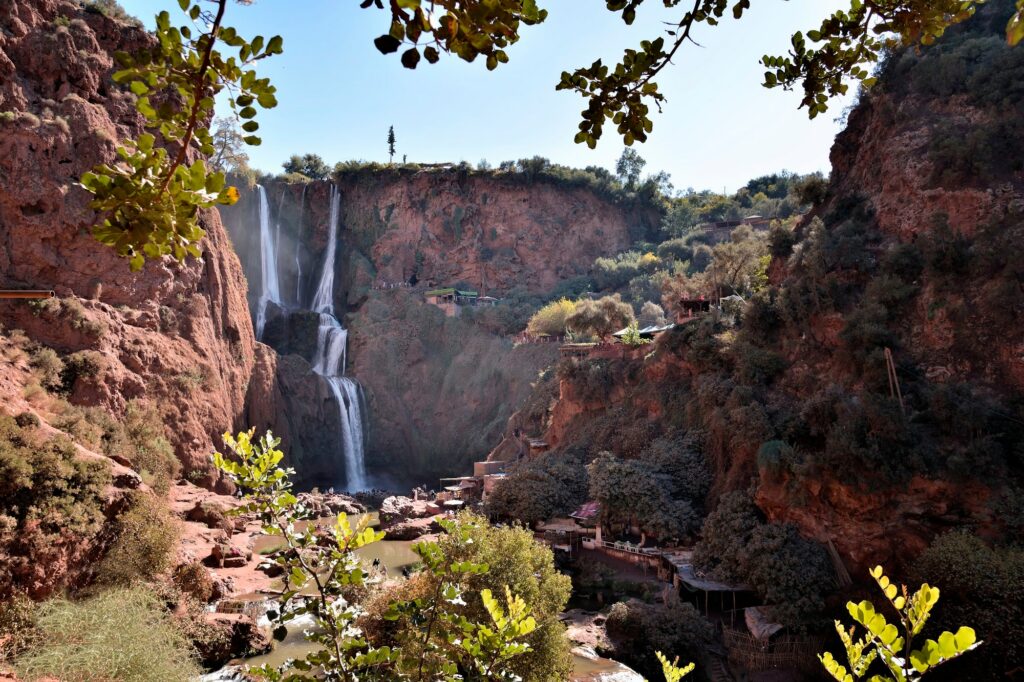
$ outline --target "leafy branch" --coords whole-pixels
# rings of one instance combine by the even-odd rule
[[[209,172],[203,159],[215,153],[214,141],[208,127],[219,92],[230,90],[229,104],[243,120],[244,143],[258,146],[255,104],[265,109],[276,107],[275,88],[250,67],[259,60],[283,52],[282,37],[242,39],[234,28],[222,26],[227,0],[213,0],[217,8],[211,14],[189,0],[177,0],[180,7],[188,16],[192,25],[173,26],[168,11],[157,14],[154,46],[133,55],[121,51],[114,56],[122,68],[113,74],[114,81],[131,89],[147,132],[117,148],[118,161],[99,165],[83,175],[79,184],[95,196],[90,204],[103,218],[92,230],[98,241],[113,247],[118,254],[128,258],[132,270],[140,270],[146,259],[169,255],[181,261],[188,255],[200,256],[198,245],[205,233],[198,225],[199,210],[234,203],[238,198],[237,189],[227,186],[223,172]],[[238,50],[238,56],[226,56],[216,49],[218,41]],[[178,146],[172,157],[157,137],[166,144]]]
[[[847,609],[852,617],[865,631],[864,637],[854,640],[855,628],[845,629],[839,620],[834,624],[846,651],[849,669],[838,661],[828,651],[818,658],[832,677],[839,682],[853,682],[866,676],[876,660],[881,662],[892,676],[872,675],[868,682],[915,682],[940,665],[956,658],[980,645],[973,628],[962,626],[954,633],[944,632],[935,640],[929,639],[918,649],[913,649],[913,639],[921,633],[939,597],[939,589],[924,583],[915,593],[910,594],[906,586],[896,587],[884,573],[881,566],[876,566],[870,573],[899,617],[899,626],[888,622],[883,614],[879,613],[871,602],[847,603]]]

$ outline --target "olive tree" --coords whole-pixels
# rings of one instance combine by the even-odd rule
[[[632,305],[622,301],[620,293],[594,300],[585,300],[578,302],[572,314],[567,317],[566,322],[567,326],[574,331],[591,334],[603,340],[607,339],[611,334],[627,326],[635,320]]]

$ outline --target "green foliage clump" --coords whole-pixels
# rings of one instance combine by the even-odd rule
[[[8,665],[13,663],[14,659],[30,646],[37,636],[36,627],[36,604],[31,598],[21,592],[17,592],[0,599],[0,633],[4,633],[0,638],[0,665]]]
[[[577,303],[566,298],[561,298],[545,305],[531,317],[527,326],[527,333],[536,336],[561,336],[565,334],[567,329],[567,320],[575,311]]]
[[[35,371],[39,382],[42,387],[51,391],[58,391],[63,387],[62,374],[65,368],[63,361],[53,349],[45,346],[36,349],[31,355],[30,364]]]
[[[137,492],[132,495],[129,509],[118,517],[114,525],[113,539],[103,559],[97,567],[96,578],[98,583],[105,585],[131,585],[150,581],[170,568],[171,554],[178,537],[179,530],[177,522],[163,501],[148,493]]]
[[[292,155],[282,166],[286,175],[298,174],[311,180],[322,180],[328,178],[332,171],[330,166],[317,154],[308,153],[303,155]]]
[[[142,28],[143,24],[139,19],[127,13],[117,0],[85,0],[84,7],[85,11],[105,16],[121,23],[127,24],[137,28]]]
[[[283,455],[271,433],[254,442],[252,431],[222,437],[237,459],[215,453],[214,464],[241,488],[252,492],[237,513],[257,513],[264,521],[264,529],[281,537],[289,549],[274,558],[283,568],[284,582],[276,609],[267,614],[279,639],[287,635],[288,623],[298,616],[309,613],[315,624],[305,636],[318,647],[301,660],[287,661],[279,667],[266,665],[252,672],[271,680],[293,679],[292,671],[320,670],[325,680],[376,679],[428,679],[459,676],[489,681],[513,679],[513,666],[538,665],[520,658],[534,651],[533,643],[540,636],[543,646],[561,647],[561,668],[542,668],[541,680],[569,672],[568,644],[556,618],[569,596],[568,579],[555,571],[550,550],[536,545],[530,533],[521,529],[487,529],[483,520],[467,516],[441,522],[448,534],[438,542],[420,542],[414,548],[425,568],[418,576],[428,587],[411,598],[390,603],[370,621],[377,637],[391,635],[387,646],[374,645],[358,622],[364,611],[350,600],[361,592],[368,575],[353,551],[383,538],[384,534],[370,529],[366,518],[354,529],[342,513],[332,527],[323,528],[314,523],[295,525],[308,514],[290,491],[289,471],[279,468]],[[490,565],[474,559],[481,546],[504,580],[504,605],[480,581],[492,571]],[[508,588],[511,583],[530,595],[536,610]],[[473,587],[479,589],[479,606],[466,602]],[[314,597],[308,600],[300,596],[304,588],[314,589]],[[381,619],[397,627],[387,628]]]
[[[600,503],[602,522],[608,524],[624,524],[626,528],[635,526],[663,541],[668,541],[685,538],[695,530],[699,522],[699,518],[692,502],[687,499],[673,497],[674,488],[670,476],[662,472],[653,464],[639,460],[620,459],[608,452],[601,452],[588,466],[590,498]]]
[[[515,519],[530,525],[554,517],[567,515],[585,501],[588,492],[587,471],[583,463],[573,458],[559,455],[549,455],[522,462],[514,467],[497,485],[486,501],[485,509],[488,516],[506,519]]]
[[[201,672],[195,662],[191,646],[175,625],[161,600],[147,589],[137,587],[104,591],[89,599],[78,602],[56,599],[42,603],[37,610],[34,643],[15,660],[15,671],[24,678],[58,677],[69,682],[87,682],[101,680],[117,680],[123,682],[192,682]]]
[[[609,637],[613,640],[617,657],[653,680],[660,670],[656,662],[656,651],[667,651],[688,660],[701,656],[714,637],[714,626],[699,614],[692,604],[681,602],[673,592],[662,602],[649,604],[634,600],[614,604],[608,614],[606,626]]]
[[[591,334],[601,339],[605,339],[613,333],[626,326],[635,320],[633,309],[628,303],[623,302],[619,293],[596,300],[589,299],[578,302],[572,314],[567,317],[566,322],[568,327],[576,332]]]
[[[910,576],[913,582],[940,583],[942,587],[943,608],[934,615],[924,634],[935,638],[944,630],[955,630],[961,623],[970,623],[987,642],[967,659],[953,663],[937,675],[937,679],[961,680],[971,682],[1011,677],[1024,656],[1024,552],[1019,548],[1006,547],[992,548],[974,534],[967,531],[952,531],[937,537],[931,544],[911,565]]]
[[[812,626],[819,623],[825,606],[824,597],[835,585],[834,573],[824,547],[801,537],[793,526],[765,522],[747,492],[736,491],[722,495],[716,508],[708,516],[701,531],[701,539],[695,547],[694,564],[722,581],[749,585],[763,597],[776,621],[793,628]]]
[[[141,474],[144,481],[160,493],[165,493],[180,472],[180,463],[170,443],[165,436],[163,419],[154,404],[133,399],[127,404],[124,414],[124,419],[116,430],[110,433],[104,441],[103,448],[104,453],[111,456],[118,455],[128,460],[133,468]]]
[[[22,427],[10,416],[0,416],[0,552],[7,554],[8,559],[0,564],[0,599],[22,586],[20,581],[32,578],[33,570],[26,570],[36,564],[35,555],[40,552],[74,547],[94,537],[102,527],[105,489],[110,482],[109,467],[103,462],[78,458],[73,444],[65,437],[46,438],[33,427]]]

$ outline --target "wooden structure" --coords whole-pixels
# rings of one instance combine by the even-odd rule
[[[669,554],[664,554],[664,559],[670,563],[675,569],[673,583],[681,592],[685,591],[694,595],[699,612],[701,608],[701,601],[703,601],[703,614],[708,615],[712,604],[711,595],[716,595],[719,602],[719,611],[726,611],[726,597],[731,598],[732,608],[736,608],[738,594],[750,594],[754,592],[750,586],[741,584],[735,585],[729,584],[698,575],[692,563],[692,551],[680,551]]]
[[[576,358],[580,359],[588,357],[592,348],[598,344],[590,343],[568,343],[560,346],[559,353],[562,358]]]
[[[0,299],[43,299],[54,298],[56,294],[53,290],[22,290],[0,289]]]
[[[683,298],[679,299],[677,309],[677,323],[681,324],[694,319],[710,311],[711,309],[711,301],[702,296],[698,298]]]
[[[427,291],[424,295],[427,302],[443,310],[448,317],[458,317],[461,307],[477,305],[479,298],[478,291],[461,290],[451,287]]]
[[[774,631],[764,637],[760,637],[748,630],[725,627],[723,631],[723,638],[729,660],[737,667],[749,672],[756,672],[779,669],[815,672],[820,669],[820,663],[816,657],[825,648],[825,638],[820,636],[803,636],[790,634],[780,630]],[[753,609],[746,609],[747,613]]]

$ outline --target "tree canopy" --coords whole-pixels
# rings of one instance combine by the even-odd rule
[[[591,334],[601,339],[605,339],[613,333],[625,327],[635,319],[632,307],[629,303],[623,302],[619,293],[596,300],[583,300],[577,303],[574,311],[566,320],[568,327],[574,331]]]

